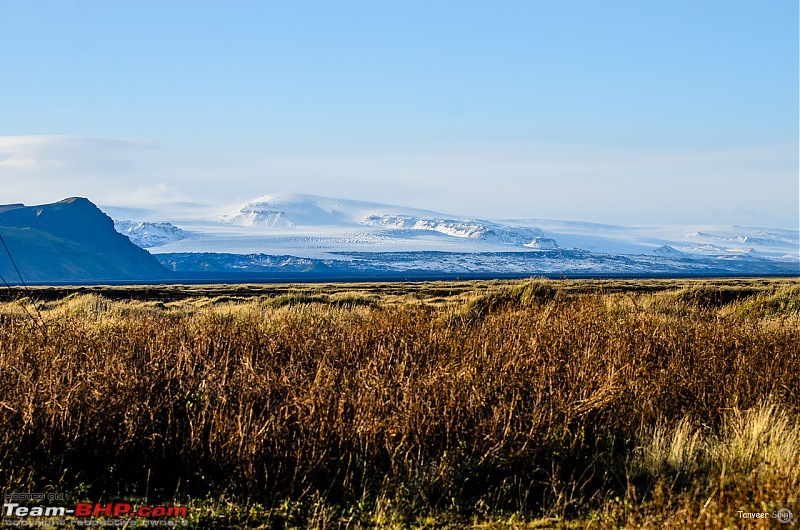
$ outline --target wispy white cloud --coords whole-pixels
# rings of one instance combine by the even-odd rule
[[[0,136],[0,169],[13,169],[37,172],[58,169],[68,171],[88,171],[95,173],[99,170],[112,169],[116,171],[129,170],[135,166],[132,156],[158,148],[153,143],[127,139],[82,137],[78,136],[33,135],[29,136]]]

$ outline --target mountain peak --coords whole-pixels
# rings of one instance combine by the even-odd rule
[[[72,203],[82,204],[86,205],[87,204],[94,206],[96,206],[86,198],[82,197],[70,197],[57,202],[56,204],[74,204]]]
[[[94,281],[164,277],[165,270],[150,254],[134,245],[129,239],[115,231],[113,221],[87,198],[72,197],[55,203],[32,206],[0,206],[0,228],[23,275],[27,280],[43,282],[58,281]],[[6,271],[10,265],[6,261],[0,262],[0,269]]]

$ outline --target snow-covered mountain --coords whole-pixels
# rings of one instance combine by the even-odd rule
[[[787,229],[752,227],[732,225],[658,225],[624,226],[582,222],[538,219],[499,221],[522,225],[535,225],[557,240],[561,248],[578,248],[595,252],[618,254],[650,254],[663,255],[667,252],[679,252],[691,256],[743,256],[782,259],[800,259],[800,231]]]
[[[529,274],[580,271],[588,274],[633,273],[685,273],[732,274],[800,273],[800,235],[797,230],[727,226],[624,226],[539,219],[485,220],[399,206],[310,195],[265,195],[230,211],[189,218],[170,219],[168,212],[150,222],[118,222],[117,229],[160,258],[172,270],[215,270],[228,268],[239,271],[288,270],[296,258],[305,268],[307,259],[316,264],[314,269],[396,271],[412,270],[489,273]]]
[[[265,195],[241,207],[237,212],[220,216],[220,221],[227,225],[265,229],[287,229],[308,230],[336,228],[369,232],[392,232],[395,236],[402,233],[409,237],[427,232],[434,232],[456,238],[464,238],[506,245],[527,246],[534,248],[555,248],[556,243],[544,237],[542,231],[534,227],[510,226],[480,219],[458,218],[435,212],[383,204],[298,194],[283,195]]]
[[[556,242],[543,236],[542,230],[534,227],[511,227],[487,221],[467,219],[422,218],[408,215],[392,214],[385,214],[381,215],[373,214],[361,221],[362,225],[391,229],[406,230],[431,231],[454,237],[465,238],[533,248],[557,248]]]
[[[242,206],[238,211],[220,216],[220,220],[224,223],[232,225],[270,228],[335,227],[356,227],[362,225],[364,220],[373,215],[405,215],[428,219],[443,216],[435,212],[377,203],[303,194],[273,194],[260,197]]]
[[[509,246],[536,249],[558,248],[557,242],[545,236],[541,230],[533,226],[520,226],[481,219],[459,217],[426,210],[362,201],[297,194],[266,195],[246,204],[234,212],[218,216],[219,224],[215,227],[205,226],[206,244],[212,244],[217,252],[235,252],[294,251],[301,247],[305,253],[333,252],[341,250],[442,250],[472,252],[476,251],[507,250]],[[182,252],[189,251],[190,242],[162,250]],[[214,243],[207,237],[210,231],[218,235]]]
[[[169,243],[185,239],[189,236],[183,230],[168,222],[143,222],[124,220],[114,220],[114,226],[116,231],[126,236],[136,245],[142,248],[149,248],[164,245]]]

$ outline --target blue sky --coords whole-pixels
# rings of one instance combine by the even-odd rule
[[[270,192],[300,192],[392,203],[484,217],[558,218],[630,224],[673,223],[724,223],[798,227],[798,1],[657,1],[541,0],[515,1],[218,1],[0,1],[0,202],[41,203],[81,194],[100,204],[133,206],[178,201],[231,206]]]

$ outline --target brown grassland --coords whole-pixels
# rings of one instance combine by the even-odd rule
[[[370,284],[36,288],[31,297],[0,302],[0,487],[4,491],[58,491],[93,502],[127,499],[189,505],[189,525],[200,528],[370,527],[595,528],[768,528],[775,520],[743,520],[738,512],[770,512],[786,506],[800,517],[800,279],[743,279],[735,280],[502,281]]]

